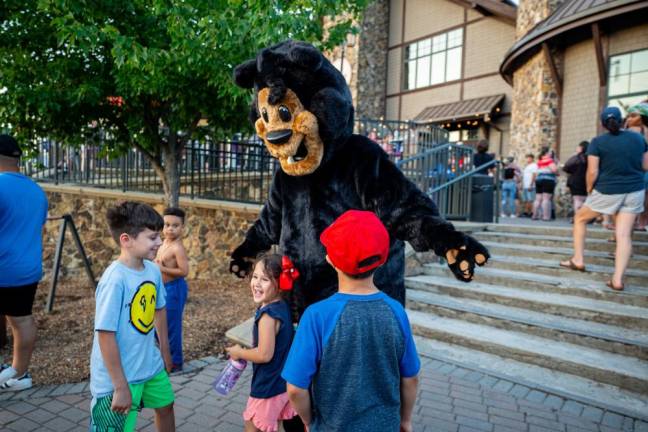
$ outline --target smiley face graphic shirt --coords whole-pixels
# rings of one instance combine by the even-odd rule
[[[166,293],[159,268],[153,262],[144,260],[144,270],[138,271],[130,268],[117,261],[113,262],[103,274],[96,290],[95,332],[91,357],[91,368],[90,389],[93,396],[99,397],[113,392],[113,384],[104,363],[98,342],[97,331],[106,331],[115,332],[123,370],[128,383],[133,384],[144,382],[152,378],[164,368],[163,361],[155,339],[155,311],[165,307],[166,303]]]

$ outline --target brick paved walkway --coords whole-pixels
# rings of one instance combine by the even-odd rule
[[[514,383],[431,359],[424,359],[419,394],[415,411],[415,432],[469,432],[480,431],[503,432],[537,432],[554,431],[573,432],[596,431],[625,431],[648,432],[648,423],[536,390]],[[211,384],[224,365],[223,359],[207,358],[189,363],[189,371],[172,377],[176,398],[175,411],[178,431],[242,431],[242,414],[247,397],[251,373],[249,367],[233,393],[221,398],[211,388]],[[0,393],[0,431],[88,431],[88,409],[90,398],[87,382],[35,388],[21,393]],[[153,431],[152,410],[143,410],[138,421],[138,430]]]

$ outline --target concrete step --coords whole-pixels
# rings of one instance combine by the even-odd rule
[[[502,329],[527,333],[555,340],[563,341],[648,360],[648,333],[610,325],[563,317],[541,312],[471,299],[454,297],[421,290],[409,289],[407,293],[408,307],[413,310],[432,313],[436,315],[487,325]]]
[[[585,404],[597,406],[608,410],[639,419],[648,420],[648,395],[628,391],[612,385],[602,383],[579,376],[527,363],[461,346],[449,344],[421,336],[414,336],[419,354],[426,357],[453,364],[468,369],[477,371],[502,380],[502,386],[510,387],[515,383],[562,397],[566,399],[572,399]]]
[[[483,243],[489,250],[491,254],[498,255],[505,255],[553,260],[563,260],[573,254],[573,247],[537,246],[531,248],[527,245],[484,241]],[[586,250],[586,264],[593,264],[607,266],[614,266],[614,254],[609,252]],[[648,270],[648,256],[635,254],[631,259],[628,267],[632,269]]]
[[[446,276],[421,275],[406,278],[405,283],[407,288],[420,289],[455,296],[490,302],[563,316],[571,318],[587,320],[644,331],[648,330],[648,308],[641,307],[594,299],[578,296],[537,291],[523,290],[496,285],[492,285],[476,281],[465,283]]]
[[[601,279],[600,281],[577,279],[578,275],[568,278],[564,277],[496,268],[489,265],[476,269],[475,279],[471,284],[476,282],[518,289],[525,291],[564,294],[628,305],[648,307],[648,287],[627,284],[624,291],[619,292],[610,290]],[[441,277],[456,281],[446,265],[440,264],[426,264],[420,270],[422,274]],[[459,286],[465,286],[470,284],[459,283]]]
[[[531,223],[527,225],[499,224],[489,224],[485,226],[485,231],[496,232],[500,232],[517,233],[550,236],[558,236],[568,238],[572,238],[572,226],[538,226]],[[613,231],[601,228],[600,226],[594,226],[590,225],[587,229],[587,238],[606,239],[613,235]],[[648,242],[648,232],[633,231],[633,240]]]
[[[609,280],[614,271],[613,263],[610,265],[586,264],[586,272],[579,272],[560,266],[560,261],[565,260],[570,256],[564,256],[560,259],[554,259],[550,260],[507,255],[492,255],[489,267],[513,270],[519,270],[525,272],[535,272],[541,274],[551,275],[575,279],[584,279],[598,281],[604,281]],[[625,277],[625,283],[635,285],[641,287],[648,287],[648,270],[633,268],[631,267],[626,270]]]
[[[553,340],[524,333],[504,330],[489,326],[476,324],[422,312],[410,310],[408,313],[413,330],[418,335],[502,356],[594,380],[642,394],[648,395],[648,362],[638,359],[578,345]]]
[[[493,232],[484,231],[474,233],[475,238],[482,240],[496,242],[535,246],[544,246],[570,248],[573,245],[571,237],[560,236],[556,235],[538,235],[521,233]],[[615,244],[605,239],[590,238],[586,239],[586,250],[592,250],[613,253],[615,249]],[[648,255],[648,242],[644,241],[633,241],[633,253],[641,255]]]

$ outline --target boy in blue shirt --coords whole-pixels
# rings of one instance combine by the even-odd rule
[[[102,276],[96,292],[95,332],[90,363],[91,370],[90,389],[93,397],[91,405],[91,430],[96,432],[111,431],[134,431],[137,413],[142,407],[155,409],[155,423],[158,431],[174,431],[175,427],[173,406],[174,396],[168,374],[172,363],[169,349],[166,316],[166,294],[159,268],[152,262],[161,243],[159,232],[163,225],[163,218],[149,205],[132,202],[124,202],[108,210],[107,217],[112,236],[120,247],[120,256],[106,270]],[[156,335],[159,342],[159,349],[156,343]]]
[[[326,249],[328,262],[338,272],[339,292],[307,308],[300,321],[297,333],[282,373],[293,406],[311,432],[326,431],[412,431],[412,413],[415,402],[420,364],[407,316],[402,306],[375,287],[373,277],[375,270],[386,261],[389,251],[389,235],[378,217],[371,212],[351,210],[341,216],[322,233],[320,239]]]

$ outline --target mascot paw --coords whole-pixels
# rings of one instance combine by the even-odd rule
[[[239,278],[245,278],[251,272],[254,259],[251,257],[255,255],[252,251],[247,241],[238,247],[232,252],[229,270]]]
[[[230,267],[229,268],[231,273],[235,274],[238,278],[244,278],[250,273],[252,265],[251,261],[232,259],[230,263]]]
[[[465,282],[469,282],[473,279],[475,265],[481,266],[485,264],[490,257],[489,253],[486,247],[470,236],[465,236],[465,243],[457,249],[449,249],[445,255],[449,267],[457,279]]]

